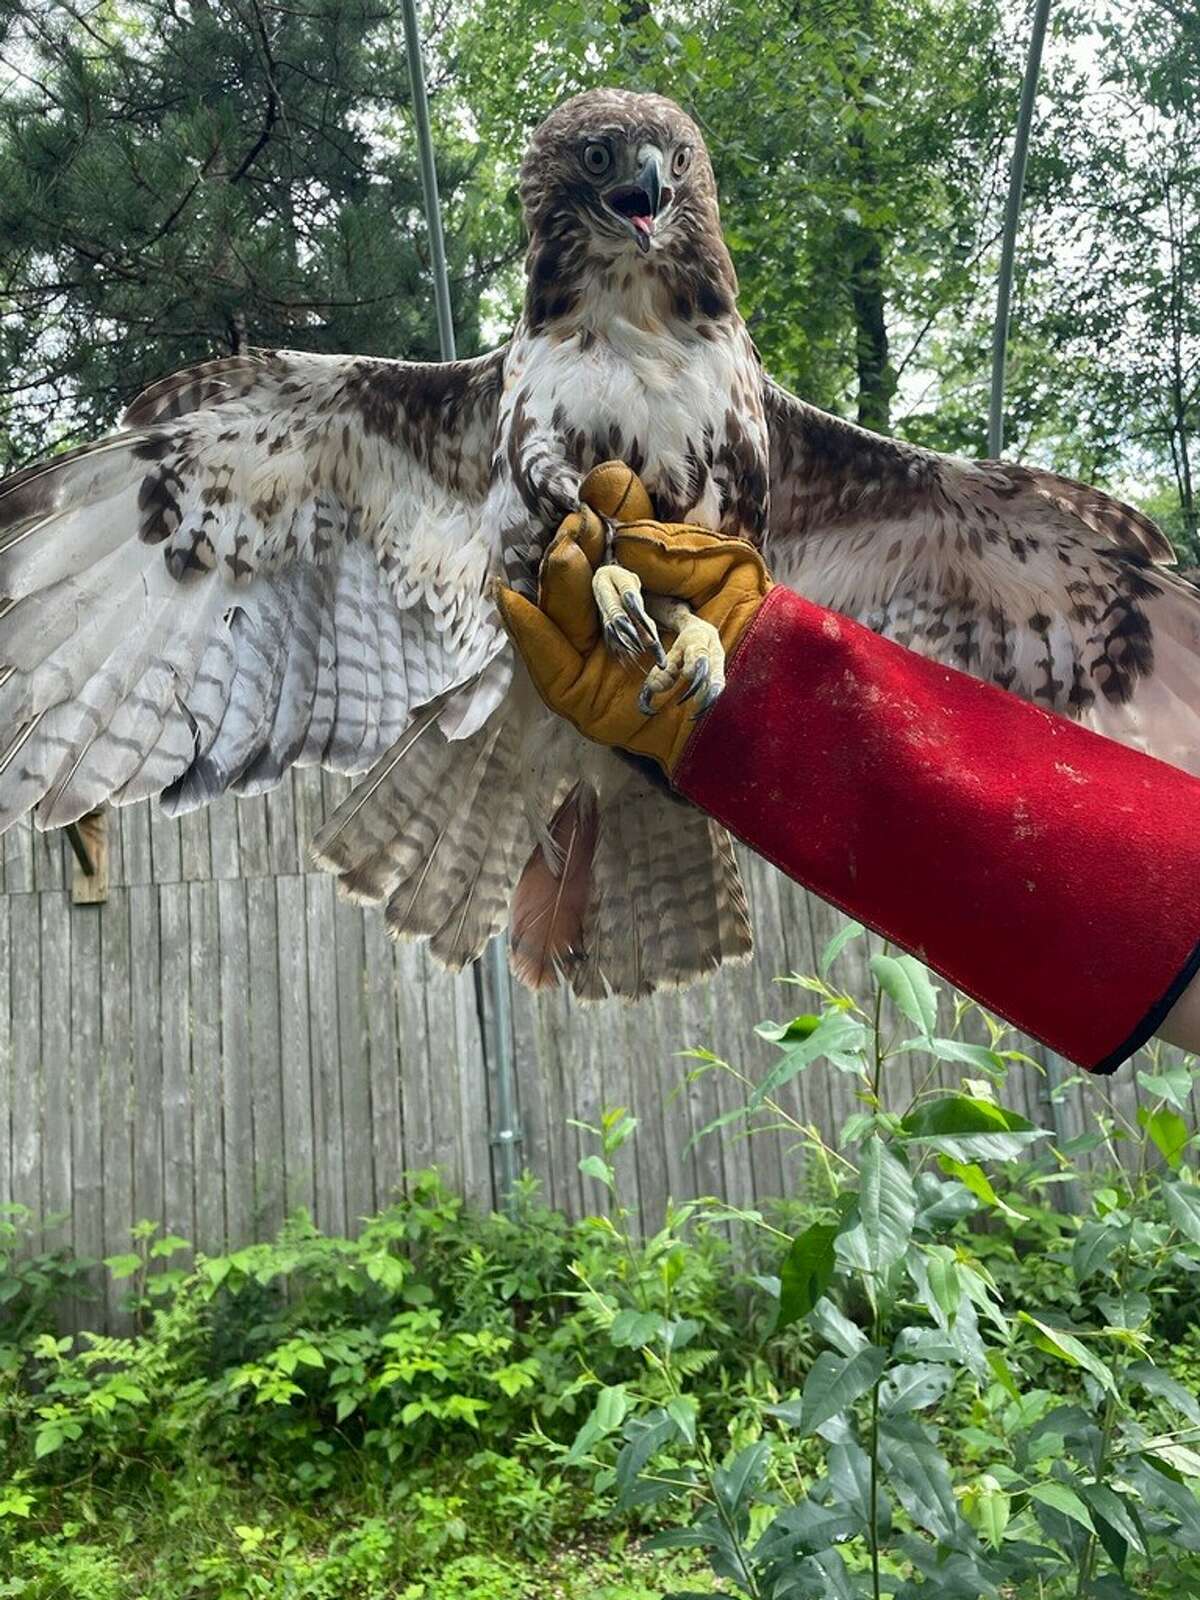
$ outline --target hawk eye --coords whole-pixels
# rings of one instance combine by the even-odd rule
[[[597,176],[604,174],[611,164],[611,154],[607,145],[599,142],[592,142],[585,146],[583,154],[583,162],[588,172]]]
[[[672,175],[677,178],[682,176],[687,170],[691,162],[692,152],[690,146],[681,146],[675,152],[672,159],[671,167]]]

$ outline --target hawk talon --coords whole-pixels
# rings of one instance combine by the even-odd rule
[[[680,697],[680,703],[688,701],[699,692],[709,686],[711,671],[708,659],[701,657],[696,663],[690,674],[690,685]]]
[[[626,612],[645,635],[649,646],[656,658],[657,665],[661,667],[666,665],[667,655],[659,637],[657,628],[647,612],[639,590],[627,589],[621,594],[621,602]]]
[[[666,654],[659,639],[656,626],[642,601],[640,581],[637,576],[615,563],[609,562],[595,572],[592,583],[594,600],[601,619],[605,644],[614,655],[638,658],[648,650],[653,652],[660,666],[666,663]]]
[[[618,616],[604,623],[603,634],[606,646],[612,654],[636,657],[642,653],[643,647],[642,641],[632,621],[627,616]]]
[[[724,685],[720,683],[711,683],[699,702],[691,719],[693,723],[701,719],[706,712],[713,706],[723,693]]]

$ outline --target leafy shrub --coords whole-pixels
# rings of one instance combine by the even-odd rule
[[[1195,1593],[1200,1575],[1200,1343],[1193,1328],[1200,1291],[1200,1189],[1192,1163],[1191,1067],[1153,1056],[1138,1076],[1142,1107],[1132,1122],[1093,1083],[1094,1128],[1061,1150],[1002,1103],[1009,1072],[1038,1070],[968,1001],[947,1008],[922,968],[908,957],[874,956],[872,993],[856,998],[829,980],[853,925],[832,942],[820,977],[797,979],[819,1008],[760,1031],[773,1060],[758,1081],[700,1050],[690,1071],[734,1073],[746,1104],[711,1128],[784,1124],[809,1153],[804,1192],[763,1213],[704,1199],[673,1208],[659,1232],[643,1238],[617,1187],[615,1155],[637,1128],[619,1107],[593,1127],[583,1170],[610,1190],[607,1214],[570,1224],[523,1182],[508,1216],[478,1216],[426,1172],[353,1240],[326,1236],[298,1213],[274,1240],[184,1267],[185,1242],[144,1223],[108,1269],[127,1284],[132,1334],[61,1336],[51,1325],[55,1296],[74,1291],[84,1264],[10,1251],[0,1276],[0,1595],[77,1600],[457,1600],[457,1596],[633,1600],[724,1591],[757,1599],[1100,1600]],[[817,1063],[852,1080],[858,1107],[834,1142],[790,1119],[777,1091]],[[902,1053],[929,1068],[911,1101],[891,1103],[888,1063]],[[1054,1209],[1065,1177],[1083,1198],[1079,1216]]]
[[[985,1016],[987,1046],[962,1037],[972,1006],[960,999],[945,1035],[938,1031],[939,995],[918,961],[883,953],[870,959],[876,992],[862,1001],[829,985],[827,975],[846,943],[864,931],[849,924],[826,950],[821,977],[796,980],[820,999],[821,1011],[759,1029],[778,1051],[770,1071],[757,1083],[703,1051],[695,1071],[728,1070],[749,1088],[745,1108],[720,1119],[788,1125],[827,1184],[817,1215],[792,1239],[780,1269],[778,1329],[804,1324],[820,1346],[799,1388],[742,1411],[735,1429],[710,1412],[704,1374],[688,1358],[700,1324],[646,1307],[595,1302],[609,1317],[608,1335],[640,1346],[647,1365],[639,1383],[604,1386],[563,1461],[591,1469],[596,1490],[615,1490],[618,1508],[672,1513],[651,1546],[706,1550],[716,1575],[751,1600],[847,1600],[857,1597],[1106,1596],[1194,1591],[1200,1575],[1200,1402],[1172,1373],[1166,1332],[1200,1281],[1200,1185],[1189,1162],[1191,1066],[1140,1072],[1145,1099],[1133,1125],[1097,1091],[1095,1144],[1132,1153],[1125,1165],[1085,1184],[1089,1209],[1079,1217],[1056,1216],[990,1177],[985,1163],[1025,1163],[1046,1135],[1000,1102],[1009,1070],[1037,1065],[1004,1045],[1004,1031]],[[854,1079],[860,1104],[833,1145],[792,1118],[776,1096],[783,1084],[818,1061]],[[922,1087],[906,1106],[888,1104],[887,1061],[902,1053],[929,1064]],[[952,1090],[939,1081],[947,1066],[973,1071]],[[1046,1175],[1026,1164],[1024,1174],[1035,1196]]]
[[[738,1377],[746,1368],[744,1296],[727,1243],[715,1229],[676,1217],[653,1239],[633,1247],[602,1217],[572,1225],[540,1204],[534,1184],[523,1183],[509,1216],[474,1215],[429,1172],[410,1177],[407,1196],[367,1223],[357,1240],[325,1236],[301,1213],[289,1219],[276,1240],[179,1268],[187,1243],[140,1223],[129,1252],[109,1259],[109,1270],[126,1282],[135,1331],[127,1337],[37,1331],[24,1313],[0,1329],[0,1461],[0,1571],[15,1567],[31,1597],[74,1550],[80,1596],[104,1600],[113,1543],[123,1552],[114,1571],[142,1570],[147,1594],[393,1595],[437,1572],[440,1594],[464,1593],[491,1561],[490,1594],[506,1594],[521,1563],[541,1561],[556,1539],[609,1510],[576,1475],[564,1480],[552,1449],[575,1435],[596,1381],[616,1384],[636,1376],[642,1359],[629,1341],[596,1342],[592,1295],[638,1295],[651,1304],[678,1306],[706,1328],[703,1363],[712,1376],[714,1407],[735,1405]]]

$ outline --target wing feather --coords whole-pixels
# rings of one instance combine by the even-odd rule
[[[502,644],[485,597],[498,552],[482,522],[503,364],[500,350],[478,360],[437,366],[281,352],[253,352],[172,374],[135,399],[114,436],[35,466],[0,484],[0,725],[12,731],[0,760],[0,823],[38,805],[37,824],[55,827],[108,798],[123,801],[161,790],[172,812],[203,803],[223,792],[262,793],[294,762],[318,762],[345,773],[367,772],[398,737],[419,705],[476,676]]]

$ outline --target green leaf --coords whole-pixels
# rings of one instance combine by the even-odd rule
[[[979,1530],[986,1543],[994,1549],[999,1549],[1011,1515],[1011,1499],[992,1474],[985,1473],[979,1478],[975,1498],[975,1513]]]
[[[1089,1220],[1082,1225],[1075,1239],[1072,1250],[1072,1270],[1077,1283],[1081,1285],[1097,1272],[1103,1269],[1118,1241],[1118,1229],[1100,1222]]]
[[[990,1074],[1003,1074],[1006,1068],[1005,1060],[999,1053],[986,1047],[954,1039],[936,1037],[920,1042],[920,1047],[934,1055],[937,1059],[974,1066]]]
[[[881,1460],[899,1499],[911,1519],[941,1542],[953,1543],[960,1521],[947,1464],[921,1425],[905,1419],[888,1418],[881,1420],[879,1434]]]
[[[729,1519],[736,1519],[747,1499],[762,1480],[771,1457],[771,1446],[767,1440],[758,1440],[742,1450],[728,1466],[718,1468],[713,1477],[713,1488],[719,1502]]]
[[[1022,1215],[998,1196],[982,1168],[973,1163],[964,1163],[944,1153],[937,1158],[942,1169],[948,1176],[956,1178],[978,1199],[986,1205],[996,1208],[1012,1219],[1023,1221]]]
[[[1172,1467],[1148,1457],[1143,1457],[1136,1461],[1128,1471],[1148,1506],[1168,1511],[1180,1524],[1192,1542],[1191,1548],[1195,1549],[1200,1538],[1200,1502],[1191,1488],[1181,1481]]]
[[[991,1101],[960,1093],[952,1093],[922,1102],[901,1120],[901,1129],[905,1139],[929,1145],[960,1161],[975,1159],[1011,1160],[1021,1153],[1029,1144],[1048,1135],[1023,1117]]]
[[[671,1398],[666,1405],[667,1414],[675,1424],[681,1436],[690,1447],[696,1443],[696,1424],[698,1407],[695,1399],[690,1396],[679,1395]]]
[[[781,1269],[780,1307],[776,1330],[781,1329],[807,1316],[825,1292],[833,1278],[836,1265],[834,1242],[839,1231],[839,1224],[812,1224],[793,1240]]]
[[[868,1340],[856,1324],[849,1320],[828,1297],[822,1297],[814,1308],[810,1321],[810,1326],[816,1335],[846,1355],[852,1355],[866,1347]]]
[[[1192,1075],[1185,1066],[1166,1069],[1155,1075],[1140,1070],[1137,1074],[1137,1082],[1154,1098],[1168,1100],[1181,1111],[1190,1110],[1190,1095],[1192,1084]]]
[[[805,1435],[816,1433],[824,1422],[844,1411],[872,1388],[881,1375],[887,1363],[887,1352],[876,1346],[868,1346],[853,1356],[843,1358],[828,1350],[820,1354],[809,1371],[804,1385],[800,1416],[800,1428]]]
[[[118,1280],[130,1277],[142,1266],[141,1258],[135,1254],[122,1254],[104,1258],[104,1265],[108,1267],[113,1277]]]
[[[1190,1138],[1189,1126],[1178,1113],[1165,1106],[1161,1106],[1151,1111],[1140,1107],[1138,1111],[1137,1119],[1172,1169],[1178,1169]]]
[[[1200,1244],[1200,1190],[1193,1185],[1180,1182],[1173,1182],[1163,1185],[1163,1193],[1168,1217],[1176,1229],[1194,1243]]]
[[[1155,1442],[1144,1447],[1147,1453],[1166,1463],[1180,1473],[1183,1477],[1200,1480],[1200,1454],[1185,1445],[1169,1442]]]
[[[64,1434],[61,1428],[53,1423],[47,1423],[38,1428],[35,1441],[35,1457],[39,1459],[59,1449],[64,1440]]]
[[[160,1258],[167,1257],[179,1250],[191,1250],[191,1242],[177,1235],[169,1235],[155,1242],[151,1249],[150,1254],[152,1258]]]
[[[986,1351],[987,1364],[997,1382],[1013,1400],[1021,1401],[1022,1396],[1011,1369],[1001,1352],[993,1348]]]
[[[578,1164],[578,1169],[583,1175],[592,1177],[612,1190],[614,1186],[614,1180],[613,1169],[600,1155],[593,1153],[583,1157]]]
[[[915,1191],[907,1169],[888,1149],[877,1133],[864,1144],[857,1203],[849,1223],[837,1237],[838,1252],[853,1266],[879,1279],[905,1254],[912,1235],[917,1206]]]
[[[623,1421],[627,1410],[627,1396],[623,1384],[603,1388],[598,1397],[592,1414],[598,1426],[605,1432],[610,1432],[619,1427]]]
[[[617,1313],[609,1331],[609,1339],[615,1346],[640,1349],[660,1335],[664,1327],[664,1319],[656,1313],[642,1312],[632,1309],[625,1309]]]
[[[1128,1382],[1140,1385],[1148,1392],[1165,1401],[1195,1426],[1200,1427],[1200,1403],[1192,1392],[1167,1372],[1147,1361],[1133,1363],[1125,1370],[1125,1377]]]
[[[819,972],[822,977],[826,977],[833,963],[848,944],[864,935],[865,929],[863,925],[855,921],[847,921],[838,929],[825,946],[819,959]]]
[[[891,1415],[897,1415],[922,1409],[944,1397],[954,1381],[953,1369],[945,1365],[922,1362],[915,1362],[897,1366],[881,1384],[879,1397],[881,1413]]]
[[[1095,1531],[1089,1510],[1076,1492],[1067,1485],[1056,1480],[1046,1480],[1029,1487],[1030,1497],[1076,1522],[1090,1533]]]
[[[1039,1348],[1072,1366],[1079,1367],[1087,1371],[1112,1395],[1117,1396],[1115,1380],[1109,1367],[1091,1352],[1082,1341],[1065,1330],[1055,1328],[1021,1310],[1016,1317],[1018,1321],[1033,1327],[1035,1331],[1035,1342]]]
[[[1147,1553],[1144,1538],[1131,1507],[1123,1498],[1107,1484],[1096,1483],[1080,1487],[1081,1495],[1091,1510],[1096,1528],[1107,1550],[1108,1545],[1104,1538],[1102,1523],[1106,1523],[1120,1536],[1121,1540],[1142,1555]]]
[[[961,1302],[962,1283],[954,1253],[945,1246],[930,1252],[926,1262],[926,1270],[930,1293],[935,1305],[942,1313],[947,1328],[953,1321]]]
[[[752,1092],[747,1107],[752,1111],[814,1061],[826,1056],[839,1069],[861,1070],[861,1052],[865,1036],[864,1025],[843,1010],[831,1010],[824,1013],[817,1027],[800,1041],[783,1047],[782,1057]]]
[[[640,1417],[631,1418],[625,1428],[626,1443],[618,1455],[616,1469],[616,1482],[619,1503],[624,1506],[626,1497],[632,1493],[642,1471],[655,1454],[676,1437],[676,1425],[660,1407]]]
[[[926,1039],[932,1039],[937,1017],[937,991],[931,983],[926,968],[913,957],[906,955],[895,957],[880,954],[871,957],[870,970],[876,981],[901,1013],[918,1026]]]
[[[579,1464],[586,1457],[597,1442],[618,1428],[624,1420],[627,1407],[627,1397],[623,1386],[618,1385],[602,1389],[590,1414],[579,1429],[565,1458],[565,1464],[571,1466]]]

